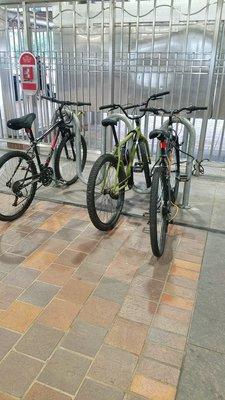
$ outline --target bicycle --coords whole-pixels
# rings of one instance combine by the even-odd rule
[[[20,118],[12,119],[7,122],[7,126],[14,130],[25,129],[30,141],[30,146],[26,152],[18,151],[11,151],[3,155],[0,159],[0,179],[1,205],[0,220],[5,221],[12,221],[20,217],[28,208],[32,202],[36,192],[41,186],[49,186],[53,180],[59,181],[66,185],[70,185],[76,182],[78,178],[76,171],[76,157],[74,140],[75,136],[71,128],[72,112],[65,108],[67,106],[78,106],[92,105],[88,102],[75,102],[58,100],[52,97],[42,96],[43,99],[59,104],[59,108],[55,111],[54,120],[50,128],[39,137],[35,139],[32,129],[32,124],[37,116],[33,112]],[[51,132],[55,132],[51,141],[49,154],[44,162],[41,161],[38,151],[38,144],[44,140]],[[85,166],[87,154],[87,146],[84,138],[81,134],[82,160],[82,169]],[[49,166],[54,152],[55,154],[53,168]],[[57,146],[58,140],[61,135],[61,140]]]
[[[87,207],[90,218],[95,227],[103,231],[111,230],[116,224],[122,211],[126,188],[131,189],[134,184],[134,180],[133,176],[134,172],[144,173],[147,189],[151,184],[151,179],[149,165],[151,162],[150,153],[147,140],[141,131],[140,124],[140,120],[145,114],[145,112],[139,115],[129,116],[126,111],[127,109],[140,107],[140,104],[124,107],[119,104],[112,104],[99,107],[100,110],[109,109],[111,111],[120,108],[128,119],[135,121],[135,128],[128,133],[123,140],[119,141],[117,135],[115,127],[119,119],[112,115],[102,120],[102,125],[105,127],[109,126],[111,127],[115,145],[113,153],[107,153],[102,155],[97,159],[92,168],[89,177],[87,187]],[[155,100],[169,93],[167,92],[157,93],[151,96],[143,105],[147,107],[150,100]],[[135,155],[138,161],[135,162]]]
[[[173,221],[174,217],[171,212],[176,201],[179,189],[179,183],[181,174],[180,169],[180,152],[187,154],[181,150],[177,133],[173,128],[173,116],[185,111],[190,113],[197,110],[206,110],[207,107],[190,106],[175,110],[166,110],[162,108],[145,108],[140,110],[147,112],[151,112],[158,116],[161,112],[169,115],[168,127],[167,130],[156,129],[149,133],[149,138],[152,139],[157,138],[159,141],[160,155],[153,167],[152,182],[150,196],[149,216],[150,232],[150,240],[153,254],[157,257],[161,257],[164,251],[168,226]]]

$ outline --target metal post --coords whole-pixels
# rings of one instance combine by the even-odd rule
[[[29,7],[24,0],[23,4],[23,19],[24,41],[25,49],[28,51],[32,52],[32,33],[30,21],[29,8]],[[37,115],[37,101],[36,96],[33,96],[33,94],[30,100],[30,96],[26,96],[28,101],[31,100],[32,108],[33,108],[33,112]],[[35,125],[35,137],[38,133],[38,119],[36,119],[34,123]]]
[[[109,31],[109,36],[110,40],[109,45],[109,74],[110,94],[110,103],[113,104],[114,102],[114,91],[115,63],[115,0],[111,0],[110,6],[110,10]]]
[[[200,162],[203,158],[205,141],[208,121],[211,115],[213,104],[213,97],[214,92],[213,77],[215,68],[216,60],[217,49],[219,36],[221,18],[223,7],[223,0],[218,0],[216,14],[214,35],[212,45],[212,53],[208,79],[209,84],[208,85],[206,95],[206,104],[208,108],[203,119],[199,143],[197,158]],[[200,171],[197,171],[198,176]]]
[[[80,123],[79,119],[75,110],[73,112],[72,110],[73,118],[73,124],[75,136],[76,157],[76,168],[77,174],[79,178],[83,183],[87,184],[87,178],[84,177],[82,170],[81,150],[81,136]]]

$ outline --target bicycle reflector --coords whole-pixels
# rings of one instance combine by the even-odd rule
[[[160,142],[160,148],[165,150],[167,147],[167,141],[165,140],[161,141]]]

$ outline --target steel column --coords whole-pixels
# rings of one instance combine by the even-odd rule
[[[111,0],[110,7],[110,11],[109,32],[109,38],[110,36],[109,45],[109,73],[110,93],[110,103],[113,104],[114,102],[114,95],[115,79],[114,81],[115,75],[115,4],[115,0]]]
[[[197,159],[200,161],[204,158],[204,149],[207,127],[209,117],[210,118],[212,111],[214,96],[214,92],[213,77],[216,63],[216,59],[218,43],[220,27],[221,18],[223,7],[224,0],[218,0],[217,5],[216,15],[215,22],[215,27],[212,45],[212,52],[211,61],[209,69],[208,85],[206,95],[206,104],[205,104],[208,108],[204,116],[202,124],[200,138],[199,142]],[[197,169],[197,175],[199,175],[199,171]]]
[[[27,5],[25,1],[23,3],[23,23],[24,41],[25,49],[28,51],[32,52],[32,33],[30,21],[29,6]],[[38,115],[37,104],[37,100],[36,95],[35,95],[30,98],[30,96],[26,96],[24,93],[23,95],[27,100],[28,104],[30,103],[32,106],[33,111],[36,115],[37,116]],[[34,122],[35,128],[35,135],[39,134],[38,133],[38,121],[37,118]]]

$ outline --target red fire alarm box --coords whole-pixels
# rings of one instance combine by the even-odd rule
[[[25,52],[21,54],[19,61],[20,67],[21,85],[23,90],[26,95],[34,95],[36,92],[38,88],[37,75],[37,65],[35,56],[31,53],[29,52]]]

